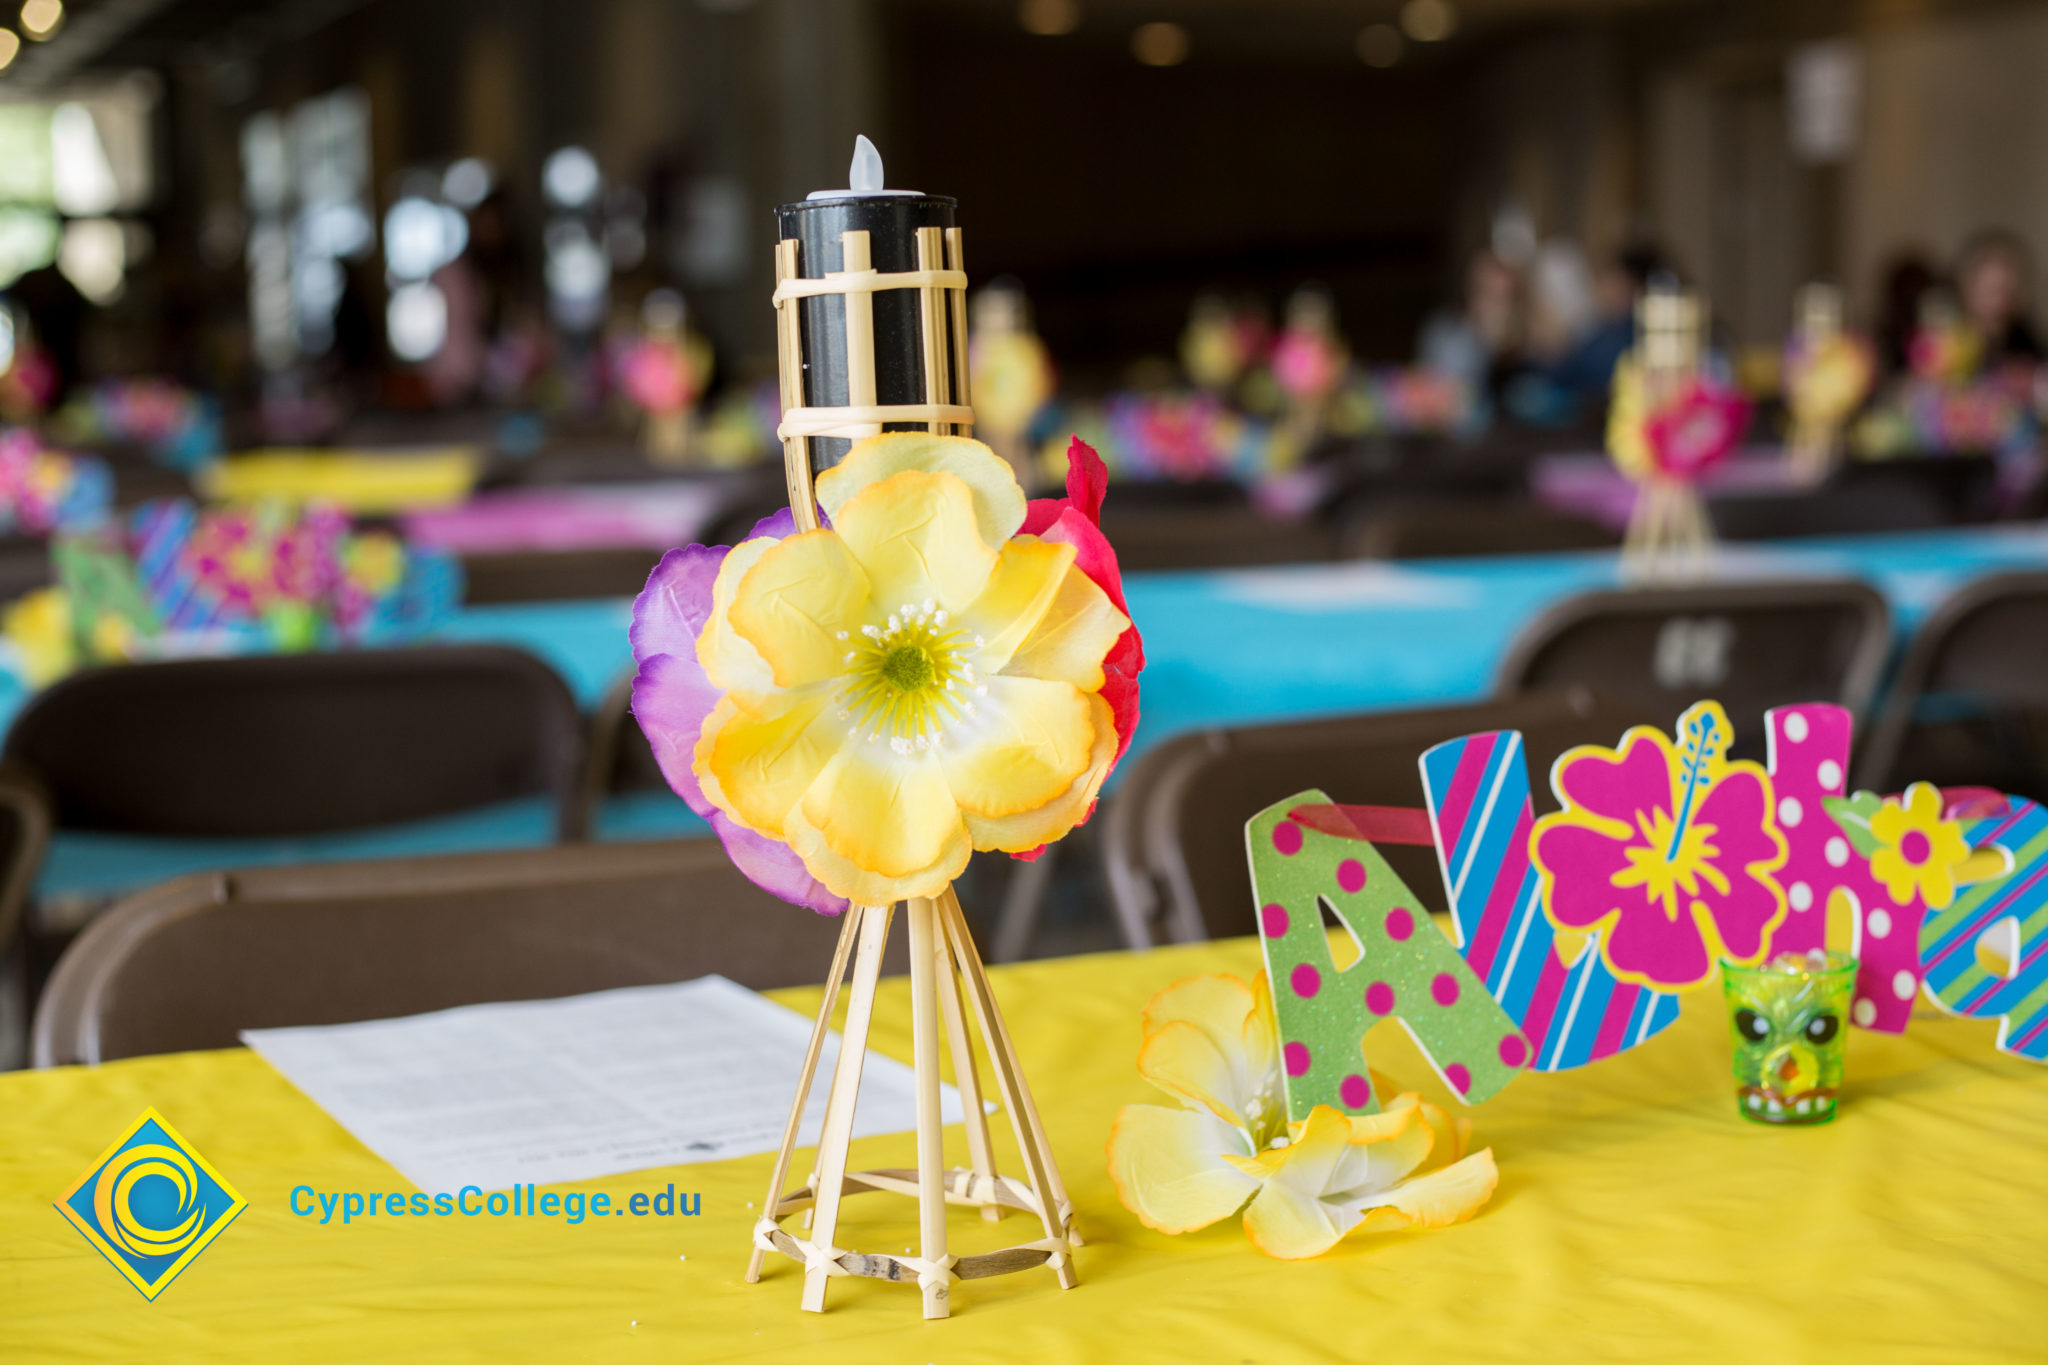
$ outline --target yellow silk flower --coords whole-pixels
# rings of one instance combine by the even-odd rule
[[[1608,453],[1620,471],[1631,479],[1643,479],[1656,471],[1646,432],[1646,425],[1650,415],[1641,368],[1632,353],[1617,361],[1612,380],[1609,418],[1606,435]]]
[[[829,529],[745,541],[724,558],[696,649],[709,680],[723,693],[700,730],[692,765],[708,801],[747,828],[787,844],[830,892],[867,905],[941,893],[977,849],[1023,852],[1059,838],[1088,813],[1119,748],[1114,716],[1101,695],[1104,658],[1130,622],[1076,563],[1074,546],[1018,534],[1026,500],[1009,466],[986,446],[964,438],[898,432],[861,441],[816,484]]]
[[[14,652],[18,668],[32,689],[43,687],[72,671],[79,663],[69,595],[60,588],[48,587],[29,592],[7,607],[0,621],[0,628]]]
[[[1347,1116],[1331,1106],[1317,1106],[1305,1122],[1289,1123],[1267,978],[1262,972],[1251,985],[1231,975],[1183,980],[1156,995],[1145,1010],[1139,1071],[1149,1082],[1181,1102],[1181,1108],[1126,1105],[1115,1124],[1108,1146],[1110,1171],[1120,1197],[1147,1227],[1173,1235],[1206,1227],[1243,1209],[1246,1234],[1258,1249],[1280,1260],[1316,1257],[1360,1225],[1375,1230],[1442,1227],[1465,1220],[1490,1199],[1499,1178],[1490,1149],[1463,1157],[1468,1128],[1412,1093],[1400,1094],[1377,1115]],[[1449,1164],[1418,1175],[1440,1138],[1445,1139]],[[1375,1074],[1375,1090],[1390,1094],[1392,1086]]]

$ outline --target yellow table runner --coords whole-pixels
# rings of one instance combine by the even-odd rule
[[[230,501],[280,499],[291,502],[325,501],[359,514],[374,515],[458,504],[470,495],[480,468],[480,454],[469,446],[453,446],[377,452],[369,451],[272,449],[248,452],[213,463],[196,473],[195,484],[208,499]]]
[[[1689,996],[1681,1023],[1646,1046],[1577,1074],[1525,1076],[1474,1114],[1477,1142],[1493,1146],[1503,1175],[1497,1197],[1472,1223],[1431,1233],[1356,1234],[1320,1261],[1280,1264],[1251,1249],[1234,1221],[1179,1239],[1147,1232],[1119,1205],[1104,1168],[1104,1141],[1121,1104],[1160,1100],[1134,1073],[1139,1010],[1154,990],[1184,975],[1258,969],[1257,944],[1246,941],[1027,964],[994,975],[1087,1236],[1072,1293],[1041,1271],[955,1285],[951,1320],[923,1322],[915,1286],[836,1278],[826,1315],[798,1311],[799,1270],[777,1256],[758,1286],[742,1280],[768,1156],[625,1175],[558,1190],[700,1193],[701,1216],[588,1219],[381,1217],[325,1226],[288,1208],[292,1189],[411,1193],[408,1184],[251,1053],[235,1049],[0,1077],[0,1360],[513,1360],[893,1362],[1203,1360],[1595,1361],[2005,1360],[2048,1357],[2048,1071],[1993,1053],[1991,1026],[1927,1015],[1903,1038],[1853,1035],[1841,1117],[1825,1128],[1771,1131],[1736,1118],[1721,1004],[1711,992]],[[144,1301],[51,1207],[111,1142],[152,1104],[249,1200],[249,1208],[153,1303]],[[915,1245],[914,1203],[873,1193],[848,1200],[841,1242],[857,1248]],[[1375,1065],[1445,1101],[1403,1033],[1385,1026],[1368,1041]],[[884,982],[874,1032],[878,1049],[908,1061],[908,988]],[[962,1251],[1035,1236],[1020,1220],[990,1227],[957,1209],[950,1227]],[[857,1141],[856,1166],[912,1165],[911,1135]],[[814,1010],[816,989],[777,993],[792,1008]],[[966,1161],[959,1129],[948,1132],[949,1159]],[[1017,1166],[998,1120],[1004,1169]]]

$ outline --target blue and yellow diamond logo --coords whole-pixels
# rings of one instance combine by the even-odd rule
[[[98,1160],[54,1206],[149,1300],[153,1299],[209,1245],[246,1206],[246,1201],[151,1107]]]

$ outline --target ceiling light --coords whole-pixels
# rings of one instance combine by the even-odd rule
[[[1131,43],[1133,54],[1143,64],[1156,67],[1168,67],[1178,65],[1187,58],[1191,45],[1187,30],[1179,24],[1168,22],[1154,22],[1142,25],[1133,32]]]
[[[20,11],[21,29],[32,39],[40,41],[52,37],[65,18],[65,8],[62,0],[25,0]]]
[[[1379,69],[1390,68],[1399,62],[1403,51],[1404,43],[1399,31],[1391,24],[1381,23],[1368,26],[1359,33],[1356,45],[1358,55],[1367,66]]]
[[[542,171],[544,193],[551,203],[564,209],[578,209],[592,203],[601,188],[602,176],[596,160],[585,148],[571,145],[558,149],[547,158]]]
[[[1408,0],[1401,11],[1401,23],[1408,36],[1418,42],[1435,42],[1448,38],[1457,26],[1457,12],[1448,0]]]
[[[21,49],[21,40],[13,30],[0,27],[0,70],[4,70],[12,64]]]
[[[1040,36],[1061,36],[1072,32],[1078,27],[1081,16],[1078,0],[1022,0],[1018,10],[1020,24],[1027,32]]]

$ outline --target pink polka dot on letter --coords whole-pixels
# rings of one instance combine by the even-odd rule
[[[1467,1094],[1471,1085],[1471,1077],[1468,1069],[1462,1064],[1453,1063],[1444,1069],[1445,1080],[1461,1095]]]
[[[1291,856],[1299,852],[1303,844],[1303,836],[1299,826],[1288,820],[1282,820],[1273,830],[1272,841],[1276,850],[1285,856]]]
[[[1265,936],[1269,938],[1280,938],[1285,936],[1288,931],[1290,921],[1288,913],[1283,906],[1276,904],[1268,904],[1262,908],[1262,926]]]
[[[1395,1004],[1395,994],[1391,985],[1381,980],[1367,987],[1364,998],[1367,1008],[1377,1015],[1384,1016],[1392,1012]]]
[[[1498,1050],[1502,1063],[1511,1068],[1521,1068],[1527,1060],[1527,1046],[1523,1038],[1517,1035],[1511,1034],[1502,1038]]]
[[[1309,1049],[1300,1041],[1291,1041],[1286,1044],[1283,1050],[1283,1055],[1286,1069],[1289,1076],[1298,1077],[1304,1075],[1310,1067],[1311,1059]]]
[[[1385,930],[1388,936],[1397,941],[1406,941],[1413,932],[1414,922],[1411,912],[1405,908],[1397,907],[1388,912],[1385,921]]]
[[[1453,1006],[1459,998],[1459,986],[1457,981],[1450,973],[1439,973],[1433,980],[1431,986],[1431,994],[1436,1003],[1445,1007]]]
[[[1319,970],[1313,964],[1303,963],[1295,967],[1289,977],[1290,986],[1296,995],[1302,998],[1311,998],[1319,992],[1322,983]]]
[[[1366,871],[1362,863],[1355,859],[1346,859],[1339,864],[1337,871],[1337,881],[1343,891],[1354,894],[1362,890],[1366,882]]]
[[[1356,1110],[1365,1108],[1371,1100],[1371,1087],[1364,1077],[1353,1073],[1343,1079],[1339,1087],[1339,1097],[1341,1102],[1347,1109]]]

